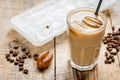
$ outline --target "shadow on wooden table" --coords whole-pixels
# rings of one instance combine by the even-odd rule
[[[79,71],[74,68],[72,68],[74,79],[75,80],[97,80],[97,76],[96,73],[97,65],[93,70],[85,71]]]

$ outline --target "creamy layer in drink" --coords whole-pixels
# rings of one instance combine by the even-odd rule
[[[98,16],[94,15],[94,11],[92,10],[82,9],[78,9],[73,11],[69,14],[67,21],[68,21],[69,37],[71,52],[71,61],[75,64],[79,66],[89,66],[93,64],[97,61],[97,58],[99,54],[100,46],[102,39],[104,35],[105,30],[106,22],[104,19],[104,16],[102,14],[98,14]]]

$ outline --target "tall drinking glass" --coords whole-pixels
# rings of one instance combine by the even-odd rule
[[[94,9],[86,8],[79,8],[81,9],[76,9],[72,11],[68,14],[67,20],[68,28],[69,38],[71,54],[71,66],[81,71],[88,70],[90,70],[94,68],[97,63],[98,58],[100,50],[100,46],[102,41],[103,36],[104,36],[106,24],[106,18],[104,14],[100,12],[99,12],[97,16],[93,14],[95,13],[95,10]],[[101,24],[98,23],[101,22]]]

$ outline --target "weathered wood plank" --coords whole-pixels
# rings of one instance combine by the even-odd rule
[[[18,33],[11,28],[11,26],[13,26],[10,22],[11,17],[12,17],[31,7],[32,7],[37,4],[43,1],[44,0],[0,0],[0,41],[1,39],[0,44],[0,80],[54,80],[54,58],[53,61],[49,68],[43,72],[39,72],[36,67],[36,62],[32,59],[27,59],[25,62],[25,63],[24,67],[28,69],[29,69],[29,74],[27,75],[23,74],[23,73],[18,71],[18,67],[15,66],[6,61],[5,56],[6,52],[7,54],[9,50],[8,43],[8,42],[15,39],[20,41],[20,42],[24,44],[31,49],[31,53],[33,54],[36,53],[40,53],[45,50],[47,50],[51,51],[49,52],[54,54],[54,40],[53,40],[47,44],[43,46],[39,47],[36,47],[34,46],[30,43],[23,37]]]
[[[56,38],[56,80],[73,80],[72,70],[70,66],[69,60],[70,58],[70,54],[69,45],[67,33],[65,31],[65,33],[57,37]]]
[[[98,80],[114,80],[114,77],[110,75],[113,75],[114,73],[115,72],[119,70],[118,59],[115,55],[115,63],[109,64],[105,64],[104,62],[105,58],[105,54],[104,54],[106,50],[106,46],[102,44],[100,55],[100,57],[98,62],[98,64],[99,62],[97,71],[98,75]],[[108,18],[106,19],[108,19],[107,22],[106,30],[105,35],[109,32],[111,32],[112,31],[111,26],[112,26],[111,19],[110,11],[108,9],[106,13],[106,14]]]

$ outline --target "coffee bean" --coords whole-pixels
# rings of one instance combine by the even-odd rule
[[[105,56],[107,57],[108,56],[108,52],[105,52]]]
[[[6,56],[5,54],[6,58],[11,56],[9,55],[11,54],[6,54]]]
[[[19,54],[15,52],[11,55],[14,57],[15,57]]]
[[[33,57],[38,57],[38,54],[34,54]]]
[[[106,47],[108,51],[112,51],[112,48]]]
[[[117,30],[120,31],[120,28]]]
[[[21,49],[23,52],[26,51],[26,47],[24,46],[22,46]]]
[[[116,52],[112,52],[111,50],[110,54],[112,55],[116,55],[118,53]]]
[[[21,56],[19,56],[19,59],[23,59],[23,57]]]
[[[117,31],[115,34],[116,36],[119,35],[120,35],[120,31]]]
[[[115,59],[113,58],[110,60],[113,62],[115,62]]]
[[[106,59],[109,60],[110,58],[111,57],[107,56]]]
[[[28,54],[28,58],[31,58],[33,56],[30,54]]]
[[[21,58],[20,63],[24,63],[24,59],[22,59]]]
[[[28,74],[28,70],[26,69],[24,69],[23,72],[24,74]]]
[[[112,33],[108,32],[107,35],[112,35]]]
[[[119,37],[115,36],[114,39],[115,40],[119,40]]]
[[[46,27],[47,28],[49,28],[48,24]]]
[[[103,41],[103,44],[107,44],[108,43],[105,39],[105,41]]]
[[[12,48],[9,52],[11,55],[13,52]]]
[[[20,47],[18,45],[14,45],[14,49],[18,49]]]
[[[116,47],[116,51],[119,52],[119,47]]]
[[[10,61],[10,57],[5,58],[8,60],[6,61]]]
[[[115,26],[112,26],[112,30],[114,33],[115,27]]]
[[[108,48],[112,48],[112,45],[108,45],[107,44]]]
[[[111,34],[114,36],[116,36],[114,32]]]
[[[35,62],[36,61],[38,57],[34,57]]]
[[[23,67],[23,63],[19,63],[19,67]]]
[[[10,62],[13,63],[14,61],[14,59],[10,59]]]
[[[113,55],[109,55],[110,58],[113,58]]]
[[[18,62],[16,61],[15,60],[14,65],[18,65]]]
[[[22,71],[24,68],[23,67],[19,67],[19,71]]]
[[[108,60],[108,64],[111,64],[113,62],[110,60]]]
[[[115,48],[116,46],[116,44],[112,44],[112,47]]]
[[[26,55],[30,54],[30,50],[29,52],[28,48],[25,52]]]
[[[16,61],[20,61],[20,59],[18,58],[16,58]]]
[[[105,60],[104,63],[107,64],[108,64],[108,60]]]
[[[24,59],[28,58],[27,57],[25,54],[21,57]]]
[[[118,44],[118,41],[117,40],[113,40],[114,44]]]
[[[119,43],[115,45],[117,46],[115,47],[119,47]]]

